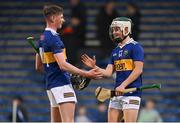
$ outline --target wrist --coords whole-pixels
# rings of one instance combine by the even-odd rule
[[[127,87],[127,84],[123,82],[121,85],[122,86],[125,88]]]
[[[81,76],[86,77],[87,76],[87,72],[83,70],[81,70],[80,73]]]
[[[99,69],[99,68],[96,64],[94,67],[95,69]]]

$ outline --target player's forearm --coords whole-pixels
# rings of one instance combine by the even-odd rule
[[[123,85],[126,87],[134,81],[142,74],[143,70],[136,67],[129,76],[122,84]]]
[[[102,74],[104,77],[111,77],[112,75],[112,71],[110,70],[107,69],[109,68],[103,69],[97,66],[94,68],[98,68],[98,69]]]
[[[69,72],[73,74],[78,74],[82,76],[86,76],[86,71],[84,71],[76,67],[65,61],[63,63],[62,61],[60,65],[59,63],[60,68],[65,71]]]
[[[100,70],[104,77],[111,77],[112,74],[108,71],[105,69],[100,69]]]
[[[39,55],[40,54],[36,54],[35,68],[37,71],[41,72],[45,71],[44,70],[43,64]]]

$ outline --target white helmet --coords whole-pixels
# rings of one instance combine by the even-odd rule
[[[110,26],[109,31],[109,35],[111,39],[112,40],[116,42],[117,43],[121,42],[123,40],[129,35],[133,32],[131,32],[132,26],[132,20],[130,18],[124,17],[120,17],[113,19],[113,20]],[[120,27],[120,28],[122,32],[125,37],[122,39],[115,37],[114,36],[112,30],[113,27]],[[125,32],[125,27],[128,27],[128,32]]]

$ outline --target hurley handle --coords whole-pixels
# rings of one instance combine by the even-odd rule
[[[39,50],[34,43],[34,37],[28,37],[27,40],[28,42],[33,48],[36,52],[37,53],[39,53]]]

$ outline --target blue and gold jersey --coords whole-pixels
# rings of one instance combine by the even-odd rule
[[[70,77],[69,73],[65,72],[66,71],[61,70],[56,61],[54,57],[54,54],[64,52],[66,60],[67,60],[66,56],[65,49],[64,45],[57,33],[53,30],[49,28],[46,28],[43,34],[40,39],[39,44],[38,43],[41,59],[42,61],[45,69],[46,87],[47,89],[51,89],[51,88],[65,85],[70,84]]]
[[[126,44],[122,47],[119,46],[115,48],[112,52],[110,62],[114,67],[114,69],[116,73],[116,81],[115,88],[119,86],[125,80],[126,80],[133,70],[134,68],[134,61],[140,61],[144,62],[144,52],[142,46],[137,42],[133,40],[126,42]],[[126,87],[127,88],[140,87],[142,84],[142,79],[141,74],[137,79]],[[141,92],[136,91],[136,92],[125,94],[123,95],[126,96],[141,96]]]

